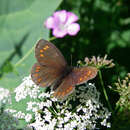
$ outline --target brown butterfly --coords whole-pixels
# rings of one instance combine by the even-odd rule
[[[54,94],[55,97],[61,99],[67,96],[73,92],[75,88],[75,85],[78,85],[84,83],[89,80],[94,78],[97,74],[97,70],[96,67],[87,67],[89,66],[81,67],[71,67],[67,65],[67,63],[64,58],[60,51],[57,49],[55,45],[45,40],[42,39],[37,42],[35,49],[35,56],[37,60],[37,63],[34,64],[31,71],[31,76],[33,81],[38,85],[42,87],[53,86]]]

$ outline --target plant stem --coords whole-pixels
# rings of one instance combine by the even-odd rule
[[[15,65],[15,67],[19,66],[27,57],[31,54],[34,49],[35,45],[24,55],[24,57],[19,60]]]
[[[99,70],[99,75],[100,81],[103,91],[105,98],[107,102],[109,108],[112,113],[113,113],[113,110],[110,104],[107,94],[106,90],[104,86],[104,83],[102,77],[101,70]]]
[[[24,57],[19,60],[15,65],[15,67],[19,66],[28,56],[32,53],[35,47],[35,44],[24,56]],[[56,39],[56,37],[52,37],[47,41],[51,41],[55,39]]]
[[[56,37],[52,37],[47,41],[52,41],[56,39]]]

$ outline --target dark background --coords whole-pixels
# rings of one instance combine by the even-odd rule
[[[63,1],[59,8],[60,9],[66,9],[66,10],[75,12],[79,17],[79,22],[81,29],[77,36],[73,37],[67,36],[65,38],[56,40],[56,44],[60,49],[63,53],[70,65],[71,61],[71,54],[72,56],[72,61],[75,66],[78,60],[84,60],[85,57],[99,56],[103,57],[106,53],[108,55],[108,59],[114,59],[114,63],[117,65],[111,70],[109,75],[108,71],[105,76],[106,76],[110,84],[110,81],[115,79],[120,76],[121,77],[125,77],[126,73],[130,72],[129,61],[130,63],[130,8],[130,1],[128,0],[95,0],[66,0],[64,1]]]

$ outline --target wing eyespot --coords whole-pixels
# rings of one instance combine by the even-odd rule
[[[35,77],[39,77],[38,76],[37,72],[36,74],[34,74]]]
[[[82,81],[83,79],[81,76],[79,80]]]
[[[40,69],[40,66],[37,66],[36,69]]]
[[[87,76],[91,75],[91,71],[88,71],[86,75]]]
[[[47,44],[43,49],[43,50],[47,50],[49,47]]]
[[[44,57],[44,55],[42,54],[40,54],[40,57]]]
[[[40,53],[43,53],[44,50],[43,51],[41,48]]]
[[[62,96],[66,95],[65,94],[65,92],[62,92]]]
[[[39,72],[41,70],[38,69],[37,68],[35,72]]]
[[[40,70],[40,66],[38,66],[37,65],[36,70],[35,72],[39,72]]]
[[[40,83],[42,79],[40,78],[36,81],[38,81],[38,83]]]

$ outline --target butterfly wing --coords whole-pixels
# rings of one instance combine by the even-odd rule
[[[97,69],[94,67],[84,67],[76,68],[76,67],[72,69],[72,73],[71,71],[70,74],[65,77],[62,82],[56,90],[55,89],[54,95],[57,99],[58,98],[62,99],[70,94],[74,91],[75,87],[75,85],[78,85],[83,83],[89,80],[94,78],[97,74]]]
[[[70,94],[74,91],[75,87],[74,83],[71,72],[70,74],[65,77],[62,82],[56,90],[55,90],[53,95],[57,98],[62,99]]]
[[[67,64],[63,56],[57,48],[51,43],[42,39],[43,40],[38,41],[37,45],[36,43],[35,51],[35,55],[38,62],[39,63],[35,63],[32,68],[31,73],[32,80],[38,85],[42,87],[45,87],[50,85],[55,82],[59,77],[60,79],[60,77],[62,73],[65,69],[67,66]]]
[[[72,73],[72,75],[75,85],[77,85],[87,82],[87,81],[92,79],[96,77],[97,73],[97,71],[98,71],[96,67],[92,67],[84,66],[86,67],[75,68],[77,67],[73,68]]]
[[[41,39],[42,40],[39,40],[35,48],[35,56],[39,64],[44,65],[46,65],[48,67],[55,68],[57,72],[58,70],[59,69],[64,69],[64,66],[65,68],[67,64],[63,56],[59,50],[57,49],[55,45],[45,40]]]
[[[32,68],[31,73],[31,77],[35,84],[36,84],[42,87],[50,86],[52,83],[53,85],[53,83],[57,78],[58,77],[60,76],[60,72],[58,70],[58,72],[53,68],[50,67],[50,68],[46,66],[43,66],[38,63],[35,63]]]

